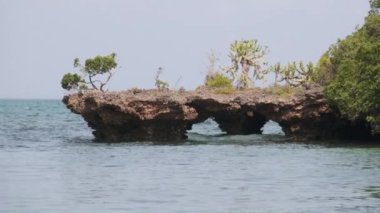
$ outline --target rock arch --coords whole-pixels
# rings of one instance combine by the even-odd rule
[[[371,128],[367,123],[362,121],[352,122],[341,118],[338,112],[331,109],[319,88],[313,88],[308,90],[301,91],[284,97],[280,95],[261,91],[244,91],[228,95],[218,95],[207,91],[185,92],[149,90],[137,92],[132,91],[103,93],[95,91],[88,91],[82,94],[73,94],[64,97],[63,101],[70,110],[82,116],[94,131],[94,136],[98,139],[104,141],[174,141],[186,139],[186,131],[191,129],[193,124],[202,122],[209,118],[214,118],[221,130],[229,134],[261,134],[261,128],[270,120],[277,122],[282,128],[285,135],[295,140],[311,140],[341,138],[356,139],[354,138],[367,139],[371,138]]]

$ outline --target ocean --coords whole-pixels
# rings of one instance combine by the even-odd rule
[[[0,212],[165,212],[240,212],[371,212],[375,213],[380,212],[380,146],[369,146],[357,141],[354,145],[347,142],[297,143],[286,138],[273,121],[265,126],[263,135],[231,136],[223,134],[212,120],[197,125],[188,133],[189,139],[181,143],[166,143],[144,142],[107,143],[95,142],[90,129],[79,115],[73,114],[58,100],[0,100]]]

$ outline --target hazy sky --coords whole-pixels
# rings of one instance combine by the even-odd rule
[[[84,59],[100,54],[117,53],[121,68],[110,82],[108,89],[121,90],[136,86],[146,88],[154,87],[154,76],[159,65],[164,68],[163,80],[167,80],[172,87],[181,76],[179,85],[191,90],[202,83],[207,66],[207,56],[212,48],[220,58],[220,65],[227,65],[229,61],[227,57],[229,45],[232,41],[240,39],[258,39],[260,43],[269,47],[268,61],[274,63],[278,61],[285,63],[291,60],[303,60],[316,62],[322,53],[339,38],[343,38],[354,30],[357,25],[361,24],[369,9],[368,0],[0,0],[0,98],[61,98],[65,92],[60,86],[60,81],[64,73],[74,70],[72,66],[73,59],[77,57]]]

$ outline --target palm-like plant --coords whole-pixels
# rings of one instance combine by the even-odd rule
[[[253,73],[253,77],[252,75],[253,80],[261,79],[267,74],[267,70],[263,69],[263,66],[267,64],[264,60],[264,57],[268,52],[267,48],[260,45],[257,40],[243,40],[239,41],[236,41],[230,45],[230,53],[229,57],[231,58],[232,64],[231,66],[225,68],[224,70],[228,73],[235,79],[238,74],[240,67],[241,69],[241,73],[240,77],[238,81],[238,88],[242,89],[251,87],[252,83],[252,79],[250,78],[249,73],[252,67]]]
[[[314,65],[310,62],[305,66],[303,62],[299,62],[294,62],[288,63],[288,65],[283,67],[279,62],[270,69],[274,72],[275,72],[276,79],[275,80],[275,85],[276,84],[283,81],[287,83],[289,85],[293,87],[297,87],[303,85],[304,85],[312,81],[312,78],[315,70]],[[278,76],[280,76],[279,80]]]

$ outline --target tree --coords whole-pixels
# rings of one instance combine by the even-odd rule
[[[61,81],[61,85],[63,89],[69,90],[78,89],[82,89],[85,87],[85,83],[83,79],[78,75],[76,74],[68,73],[64,75]]]
[[[113,71],[117,66],[116,58],[116,54],[112,52],[112,54],[104,56],[97,56],[94,58],[87,59],[84,66],[81,65],[79,58],[75,58],[73,64],[75,68],[79,68],[84,75],[84,77],[88,77],[88,83],[82,77],[77,74],[67,73],[62,77],[61,84],[62,88],[67,90],[78,89],[87,89],[87,84],[91,85],[93,89],[104,91],[104,87],[109,81],[113,75]],[[103,79],[99,76],[107,74],[107,78]]]
[[[312,78],[313,78],[313,81],[318,84],[324,86],[330,83],[333,79],[336,74],[336,70],[333,66],[331,60],[330,52],[329,51],[325,53],[324,53],[318,62],[315,68],[315,71]]]
[[[281,71],[282,68],[280,63],[278,63],[270,67],[270,71],[274,72],[275,77],[274,82],[274,86],[277,86],[280,81],[279,79]]]
[[[293,87],[304,86],[311,82],[314,72],[314,65],[310,62],[305,66],[303,62],[301,61],[299,62],[294,62],[288,63],[288,65],[287,66],[283,66],[279,63],[276,64],[270,68],[271,71],[275,73],[275,85],[280,82],[285,82],[289,85]]]
[[[87,76],[89,80],[89,84],[95,89],[102,91],[104,91],[104,87],[109,81],[113,75],[113,71],[117,66],[118,65],[116,61],[116,55],[117,54],[113,53],[112,54],[103,56],[96,56],[95,58],[91,58],[86,60],[84,66],[82,66],[79,59],[78,58],[74,59],[74,67],[76,68],[80,68],[81,71]],[[106,78],[102,80],[98,77],[102,75],[106,75]]]
[[[253,69],[253,80],[262,79],[267,72],[263,67],[267,63],[264,61],[264,57],[268,52],[267,48],[260,45],[257,40],[243,40],[239,41],[236,41],[230,45],[230,53],[229,57],[231,58],[232,64],[230,67],[225,68],[225,71],[231,75],[235,79],[238,74],[240,67],[241,71],[240,77],[238,81],[238,88],[242,89],[251,87],[252,81],[249,75],[251,68]]]
[[[329,77],[324,86],[326,96],[332,105],[336,106],[343,115],[351,119],[366,119],[374,125],[380,125],[380,50],[380,15],[377,11],[380,5],[380,0],[370,0],[372,10],[365,20],[365,24],[343,40],[339,40],[336,44],[332,45],[325,55],[323,55],[317,68],[318,72],[316,77],[317,81],[323,79],[328,73]]]
[[[370,13],[371,14],[379,13],[380,5],[380,0],[370,0],[370,4],[371,8]]]

